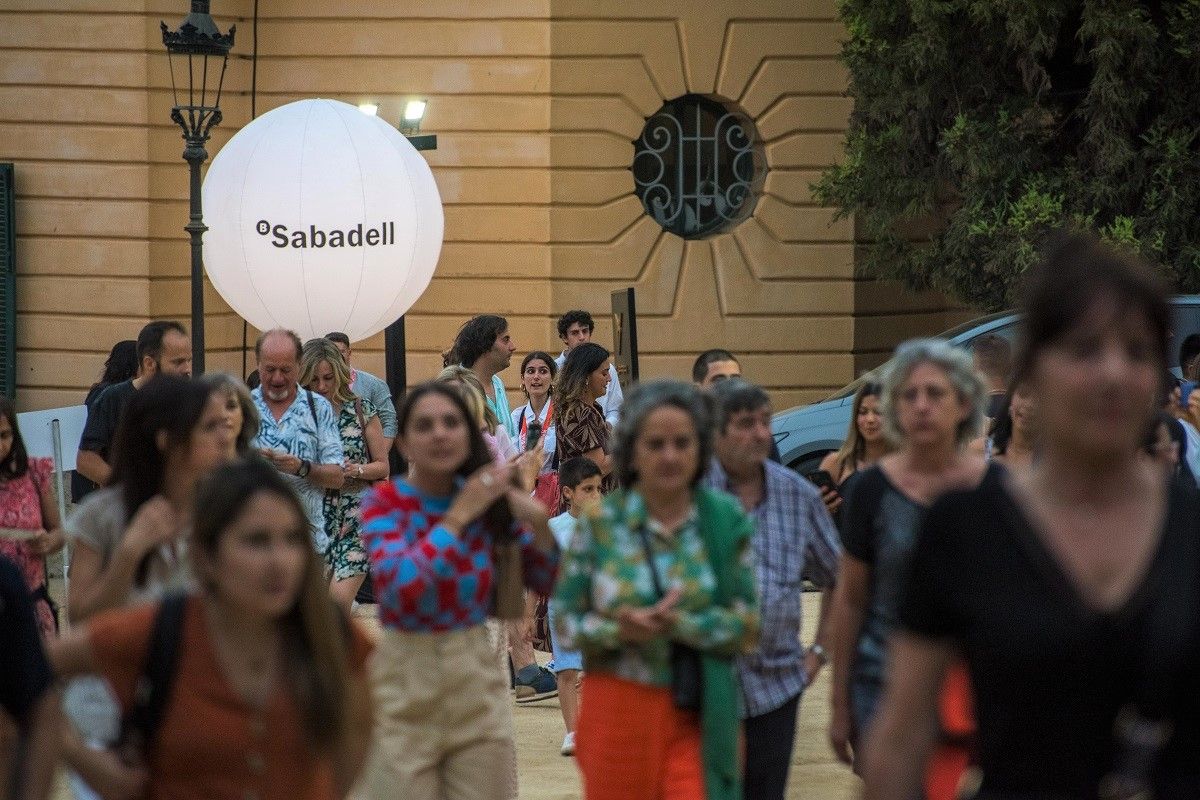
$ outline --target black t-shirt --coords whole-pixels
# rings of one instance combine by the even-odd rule
[[[82,475],[77,469],[72,474],[72,489],[71,498],[74,503],[78,503],[99,486]],[[97,401],[106,389],[114,384],[98,384],[89,390],[84,402],[90,420]]]
[[[22,722],[29,711],[53,682],[53,676],[44,653],[29,591],[18,568],[9,560],[0,555],[0,656],[0,707],[14,719]]]
[[[897,623],[900,602],[907,580],[914,543],[927,507],[914,501],[894,486],[879,465],[873,465],[849,478],[843,509],[842,542],[845,553],[869,566],[869,580],[866,612],[855,648],[851,679],[856,683],[862,681],[881,683],[886,674],[888,641]]]
[[[111,386],[102,392],[89,411],[87,421],[81,438],[80,449],[95,452],[111,464],[110,451],[115,433],[126,405],[136,390],[131,379]]]
[[[1110,613],[1089,608],[1007,490],[1003,468],[993,465],[977,489],[946,494],[927,514],[913,554],[910,578],[900,610],[900,626],[925,637],[954,640],[969,664],[974,689],[984,789],[997,792],[1054,792],[1073,797],[1097,797],[1097,782],[1112,769],[1117,753],[1113,731],[1119,710],[1132,703],[1150,717],[1161,711],[1171,718],[1176,730],[1162,757],[1157,798],[1200,798],[1200,646],[1200,501],[1196,492],[1181,482],[1172,483],[1160,545],[1138,587],[1123,607]]]

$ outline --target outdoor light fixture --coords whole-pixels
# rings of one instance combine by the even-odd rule
[[[399,126],[400,132],[406,136],[411,136],[419,132],[421,123],[425,113],[427,105],[427,101],[418,99],[410,100],[406,103],[402,120]]]
[[[359,104],[358,107],[361,112],[369,116],[377,116],[378,112],[378,105],[374,103],[365,102]]]
[[[228,36],[221,34],[209,13],[210,0],[191,0],[191,11],[175,32],[160,22],[162,37],[169,56],[174,104],[170,118],[181,127],[186,145],[182,155],[190,169],[190,218],[185,228],[191,237],[191,320],[194,375],[203,374],[205,362],[202,235],[207,230],[202,218],[200,165],[209,157],[205,147],[212,128],[221,122],[220,100],[229,52],[234,42],[235,26],[231,26]],[[183,71],[186,56],[186,73],[176,79],[176,69]]]

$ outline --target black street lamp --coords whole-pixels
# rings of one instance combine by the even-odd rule
[[[194,375],[203,374],[205,360],[202,235],[207,230],[202,215],[200,166],[209,157],[205,147],[212,128],[221,122],[220,99],[229,51],[234,44],[235,26],[231,26],[228,35],[220,34],[209,12],[210,0],[191,0],[191,11],[175,32],[160,22],[163,40],[169,56],[174,104],[171,119],[181,127],[186,145],[183,156],[190,168],[190,217],[185,229],[189,232],[191,241],[191,320]],[[182,71],[186,55],[186,102],[181,102],[181,81],[175,80],[176,65]]]

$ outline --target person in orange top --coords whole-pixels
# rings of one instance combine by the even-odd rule
[[[191,556],[200,591],[185,600],[176,668],[158,730],[145,745],[138,765],[123,764],[112,753],[67,747],[68,762],[83,756],[93,764],[71,763],[82,774],[101,777],[107,789],[117,786],[149,798],[221,800],[322,800],[346,795],[363,764],[368,745],[371,709],[365,666],[372,644],[352,621],[338,620],[310,541],[304,508],[272,467],[257,458],[220,467],[197,493]],[[60,675],[98,673],[107,678],[126,713],[134,705],[135,687],[143,673],[158,604],[101,613],[52,646],[51,660]],[[98,771],[96,759],[108,759]]]

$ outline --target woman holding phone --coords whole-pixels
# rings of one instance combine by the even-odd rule
[[[554,422],[554,405],[552,387],[558,371],[554,358],[547,353],[534,350],[523,359],[521,370],[522,389],[527,398],[527,403],[512,412],[513,425],[518,432],[517,449],[526,452],[531,425],[536,422],[541,430],[539,447],[544,454],[543,470],[551,468],[556,445],[556,432]]]
[[[965,657],[975,686],[982,798],[1194,798],[1200,796],[1200,695],[1196,683],[1200,670],[1200,511],[1195,491],[1137,452],[1158,404],[1159,379],[1166,369],[1170,312],[1162,285],[1149,268],[1088,235],[1074,234],[1051,244],[1044,262],[1028,274],[1017,370],[1037,403],[1039,458],[1028,470],[1012,474],[994,466],[976,487],[949,493],[933,506],[918,537],[891,657],[888,689],[865,751],[866,798],[909,799],[919,786],[919,770],[937,735],[930,723],[938,686],[949,662]]]
[[[409,465],[408,475],[375,488],[363,502],[363,530],[383,631],[375,666],[379,743],[364,788],[370,798],[395,798],[398,786],[414,800],[504,799],[516,788],[502,777],[515,769],[509,692],[492,637],[484,624],[489,614],[521,614],[519,584],[515,604],[501,608],[514,577],[534,592],[548,593],[553,585],[559,553],[542,506],[513,483],[514,466],[495,463],[459,391],[444,383],[426,383],[410,391],[398,414],[398,445]]]
[[[302,348],[299,384],[328,400],[334,410],[342,446],[344,483],[340,489],[326,489],[323,510],[328,546],[324,555],[327,568],[331,574],[330,594],[346,615],[351,613],[354,600],[368,572],[367,556],[359,533],[359,511],[362,498],[373,482],[387,478],[389,471],[387,448],[378,412],[370,402],[355,395],[350,388],[350,368],[332,341],[323,338],[309,340]]]
[[[881,458],[892,451],[893,447],[884,430],[880,409],[881,385],[875,381],[867,381],[861,385],[855,394],[852,406],[851,423],[842,447],[838,451],[827,454],[820,464],[818,472],[809,477],[819,488],[827,509],[840,526],[840,513],[847,482],[855,475],[873,465]]]

